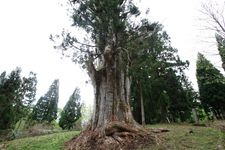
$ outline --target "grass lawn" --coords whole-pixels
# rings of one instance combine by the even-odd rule
[[[7,146],[6,150],[58,150],[63,149],[64,143],[79,133],[78,131],[73,131],[69,132],[64,132],[51,134],[42,136],[38,136],[26,138],[19,139],[11,141],[5,143]]]
[[[186,124],[160,124],[158,125],[148,125],[148,128],[153,129],[162,128],[169,129],[169,132],[157,133],[155,134],[157,138],[157,145],[150,148],[144,150],[225,150],[225,133],[222,133],[220,130],[213,127],[202,127],[194,126]],[[41,136],[32,137],[20,139],[15,140],[3,143],[0,143],[0,145],[5,144],[6,146],[6,150],[58,150],[63,149],[64,142],[68,141],[70,139],[80,133],[77,131],[73,131],[69,132],[65,132],[57,133]]]
[[[150,149],[159,150],[225,150],[225,133],[222,133],[219,129],[208,127],[201,127],[189,125],[183,125],[185,124],[179,125],[178,124],[172,125],[165,124],[163,125],[151,125],[147,127],[152,128],[165,128],[170,130],[169,132],[163,133],[159,133],[158,136],[159,137],[157,140],[158,145],[155,146]]]

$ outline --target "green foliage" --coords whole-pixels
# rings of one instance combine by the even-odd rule
[[[70,97],[67,103],[63,109],[62,113],[61,111],[61,116],[59,120],[59,126],[63,129],[67,129],[69,130],[73,128],[75,124],[75,123],[81,116],[81,105],[80,92],[79,88],[76,88],[73,93]]]
[[[216,34],[216,38],[218,47],[219,54],[221,58],[222,62],[222,66],[225,71],[225,45],[224,38],[218,34]]]
[[[190,116],[190,111],[194,96],[192,96],[193,90],[188,84],[183,72],[184,69],[188,67],[188,62],[181,61],[177,54],[177,50],[170,45],[170,39],[166,32],[162,31],[162,25],[156,23],[152,23],[146,19],[138,19],[134,20],[140,13],[138,9],[132,1],[122,0],[85,0],[81,1],[73,1],[71,11],[73,22],[73,26],[86,32],[83,41],[79,41],[72,32],[63,31],[61,36],[55,36],[62,39],[62,43],[56,47],[63,50],[63,52],[72,52],[73,60],[81,64],[83,68],[86,68],[91,79],[96,88],[100,88],[97,85],[105,75],[111,71],[117,73],[122,72],[132,78],[132,84],[133,110],[136,112],[140,112],[139,110],[140,104],[138,100],[141,94],[139,86],[143,91],[145,110],[152,110],[148,112],[144,112],[148,115],[147,122],[152,122],[155,120],[165,120],[164,114],[169,115],[169,112],[172,116],[171,119],[183,118],[181,119],[184,120]],[[140,118],[140,114],[134,113],[135,116]],[[115,82],[119,81],[119,77],[115,77]],[[166,94],[159,98],[165,90]],[[168,100],[164,100],[167,96]]]
[[[57,119],[57,113],[58,107],[57,109],[59,94],[59,80],[54,80],[54,81],[50,87],[47,93],[39,99],[33,109],[32,113],[30,117],[33,120],[37,120],[35,121],[41,122],[46,121],[50,123],[54,120]]]
[[[73,26],[77,29],[81,29],[87,33],[83,35],[83,41],[72,32],[64,31],[62,32],[61,36],[51,37],[53,39],[58,38],[62,38],[61,44],[55,47],[62,49],[64,53],[68,52],[71,57],[71,50],[72,52],[73,61],[80,63],[83,68],[87,69],[89,75],[95,88],[103,88],[98,86],[104,76],[108,74],[114,74],[108,78],[113,78],[106,80],[113,81],[119,94],[120,88],[125,84],[121,82],[129,82],[127,81],[122,81],[121,76],[125,75],[129,76],[129,70],[137,59],[134,57],[138,57],[142,52],[146,52],[151,49],[151,45],[149,42],[145,42],[151,38],[154,33],[158,31],[158,27],[157,23],[152,24],[151,25],[147,19],[138,19],[134,22],[133,20],[140,15],[138,8],[134,5],[133,1],[121,0],[106,0],[102,1],[98,0],[84,0],[82,1],[75,1],[72,4],[71,13],[73,21]],[[164,38],[168,38],[165,33],[160,33]],[[126,87],[125,91],[129,89],[131,87]],[[100,108],[105,106],[101,106],[96,109]],[[128,92],[124,93],[128,95]],[[99,89],[94,90],[99,91]]]
[[[30,72],[29,77],[21,77],[21,68],[17,68],[11,72],[7,77],[6,72],[3,72],[0,76],[0,117],[1,115],[0,122],[0,130],[3,129],[13,129],[15,125],[21,118],[26,117],[29,112],[32,103],[35,99],[36,91],[36,87],[37,81],[36,76],[37,75],[32,72]]]
[[[131,43],[131,46],[135,49],[139,49],[138,53],[134,50],[131,54],[132,64],[130,68],[130,72],[132,79],[132,92],[131,92],[133,99],[132,103],[133,109],[133,113],[137,121],[140,122],[140,100],[141,90],[137,87],[141,86],[144,100],[146,123],[160,122],[159,121],[163,122],[167,121],[167,117],[175,121],[177,118],[184,120],[188,119],[190,117],[190,113],[193,102],[195,98],[193,88],[187,80],[184,74],[183,70],[188,67],[188,62],[182,62],[177,54],[177,50],[170,46],[170,39],[166,32],[162,30],[162,25],[155,23],[144,22],[144,24],[150,26],[148,27],[154,28],[154,32],[151,36],[140,41],[135,41],[135,43]],[[135,47],[137,42],[141,42],[142,46]]]
[[[106,0],[102,1],[96,0],[85,0],[81,1],[74,1],[71,6],[71,18],[74,20],[72,25],[76,28],[81,29],[87,33],[83,35],[83,40],[76,35],[71,32],[67,31],[63,31],[61,35],[53,36],[50,37],[53,41],[60,40],[60,45],[54,47],[63,50],[63,54],[67,54],[72,57],[73,61],[81,64],[84,69],[90,67],[90,63],[96,67],[96,68],[100,66],[96,65],[96,60],[103,65],[105,60],[104,51],[107,46],[110,46],[114,53],[114,58],[118,58],[123,54],[123,61],[125,65],[129,59],[126,58],[132,48],[129,43],[133,42],[137,39],[144,38],[150,35],[154,28],[150,28],[146,25],[144,20],[139,25],[132,23],[131,18],[139,16],[140,13],[138,9],[133,3],[132,1],[120,0]],[[144,34],[139,34],[139,30],[145,31]],[[123,64],[119,64],[117,68],[121,68]],[[139,44],[136,43],[136,45],[141,45],[141,43]],[[73,54],[71,56],[71,49]],[[119,53],[124,53],[122,54],[119,55]],[[138,51],[138,49],[135,50]]]
[[[225,111],[225,99],[224,101],[225,93],[225,80],[224,76],[220,73],[220,71],[213,66],[203,55],[199,53],[198,56],[197,65],[197,69],[196,74],[199,88],[200,98],[202,104],[205,110],[209,115],[211,111],[212,111],[218,119],[222,119],[224,117]]]
[[[117,34],[116,37],[115,37],[118,43],[123,42],[124,39],[119,39],[123,37],[119,34],[123,33],[127,25],[127,20],[130,16],[135,15],[139,15],[139,11],[137,7],[130,1],[128,5],[127,6],[126,0],[106,0],[102,1],[96,0],[85,0],[83,1],[76,2],[75,6],[73,9],[73,14],[72,16],[74,24],[72,25],[77,26],[83,28],[87,33],[91,33],[92,38],[100,48],[104,48],[107,44],[109,42],[113,39],[113,34]]]
[[[208,117],[210,114],[207,115],[204,109],[205,108],[197,107],[196,110],[198,119],[200,120],[198,121],[204,122],[208,121]],[[210,115],[210,117],[211,117],[211,116]]]

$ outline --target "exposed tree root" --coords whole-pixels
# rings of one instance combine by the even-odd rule
[[[159,128],[157,129],[152,129],[150,130],[154,133],[156,133],[169,132],[170,130],[169,129]]]
[[[148,131],[142,128],[134,126],[130,126],[124,123],[118,122],[113,122],[106,126],[103,133],[100,131],[94,131],[88,130],[88,129],[84,131],[77,137],[72,139],[65,144],[65,149],[70,150],[123,150],[133,150],[135,149],[147,147],[151,145],[156,143],[155,138],[155,137],[151,135]]]

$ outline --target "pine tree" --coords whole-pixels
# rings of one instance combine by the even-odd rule
[[[49,123],[54,120],[57,119],[57,109],[59,94],[59,80],[54,80],[54,81],[50,87],[48,91],[44,96],[40,97],[40,98],[37,103],[33,109],[33,111],[31,115],[31,119],[35,120],[39,122],[46,121]]]
[[[154,23],[150,24],[155,30],[154,34],[142,42],[143,45],[147,46],[147,48],[132,55],[131,54],[132,64],[130,68],[130,73],[132,77],[132,84],[131,89],[133,111],[136,121],[141,122],[141,118],[143,118],[143,108],[149,111],[145,111],[145,117],[146,123],[164,122],[167,121],[167,117],[169,112],[170,104],[173,103],[177,105],[176,109],[170,109],[170,113],[177,114],[179,110],[181,112],[184,107],[180,108],[182,103],[183,106],[186,99],[180,96],[185,94],[185,90],[183,90],[182,83],[184,81],[180,80],[184,77],[184,71],[182,71],[188,67],[188,62],[181,61],[177,53],[177,49],[173,48],[170,43],[170,38],[166,32],[163,29],[162,25]],[[175,119],[180,117],[176,115],[177,117],[174,116]],[[188,112],[190,110],[186,109],[184,110]],[[177,98],[181,101],[176,101]],[[189,105],[188,103],[185,104]]]
[[[69,130],[73,128],[74,124],[81,116],[81,105],[80,92],[79,88],[76,88],[73,93],[70,97],[69,100],[63,109],[63,111],[61,113],[61,117],[59,121],[59,124],[62,129],[67,129]]]
[[[12,129],[19,120],[27,115],[30,109],[32,103],[35,99],[36,91],[36,86],[37,82],[35,74],[31,72],[28,78],[26,77],[21,77],[21,68],[17,68],[11,72],[7,77],[6,72],[3,72],[0,76],[0,125],[0,129]]]
[[[208,114],[212,111],[218,119],[224,119],[225,117],[225,99],[224,101],[225,93],[225,80],[224,76],[220,73],[220,71],[213,66],[203,55],[199,53],[198,56],[197,65],[197,69],[196,74],[199,88],[200,98],[202,104],[205,110]]]

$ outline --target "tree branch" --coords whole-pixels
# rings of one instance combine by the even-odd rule
[[[95,61],[91,58],[89,58],[85,63],[87,68],[88,74],[91,79],[92,83],[94,84],[96,72],[97,72],[95,67],[93,63]]]
[[[90,47],[96,47],[98,46],[92,45],[91,45],[79,42],[80,41],[74,41],[77,43],[81,45],[87,46]]]

